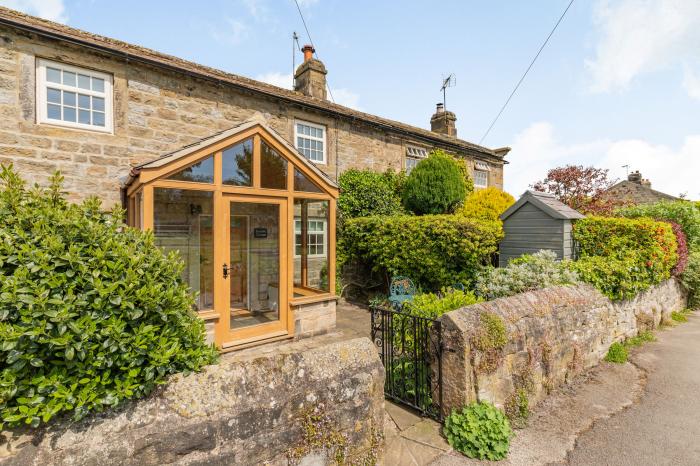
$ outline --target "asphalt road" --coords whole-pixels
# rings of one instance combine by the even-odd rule
[[[578,437],[575,449],[568,455],[568,464],[589,466],[594,465],[700,465],[700,310],[689,317],[689,321],[672,329],[657,332],[658,341],[648,344],[633,354],[631,361],[647,373],[647,383],[642,396],[635,404],[607,419],[597,421],[592,428]]]

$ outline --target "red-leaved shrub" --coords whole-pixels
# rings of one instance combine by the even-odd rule
[[[671,276],[678,277],[683,273],[687,267],[689,254],[686,236],[681,226],[675,222],[669,222],[672,227],[675,238],[676,236],[678,260],[671,272]]]

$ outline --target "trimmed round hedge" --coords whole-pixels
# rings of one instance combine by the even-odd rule
[[[116,406],[122,401],[146,395],[173,373],[195,371],[216,360],[216,350],[205,343],[203,324],[193,312],[194,298],[180,277],[183,265],[175,255],[165,255],[155,244],[152,234],[125,227],[122,222],[123,210],[103,213],[98,199],[90,199],[79,205],[68,203],[61,192],[62,178],[57,174],[52,177],[50,187],[28,189],[11,167],[1,166],[0,171],[0,427],[26,424],[35,427],[58,415],[71,413],[76,420],[90,412]]]
[[[467,185],[458,161],[451,156],[440,150],[435,150],[425,159],[420,162],[411,172],[406,182],[403,193],[403,202],[406,209],[418,215],[435,214],[444,214],[453,212],[455,208],[463,202],[467,193]]]

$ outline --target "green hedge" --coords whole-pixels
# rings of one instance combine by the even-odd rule
[[[203,322],[193,313],[194,299],[180,277],[183,265],[174,255],[165,256],[155,244],[152,234],[124,227],[120,210],[108,214],[101,212],[99,200],[91,199],[79,205],[67,203],[61,194],[60,177],[55,175],[50,188],[27,190],[11,168],[1,167],[0,180],[0,426],[26,424],[35,427],[57,415],[70,414],[75,418],[119,404],[123,400],[145,396],[170,374],[197,370],[216,359],[216,351],[205,343]]]
[[[417,217],[404,215],[391,217],[372,217],[352,219],[346,222],[339,239],[339,256],[348,259],[359,259],[376,271],[393,275],[404,275],[413,279],[418,285],[427,290],[435,290],[458,283],[470,284],[474,279],[478,268],[489,261],[491,255],[497,251],[498,243],[504,236],[499,222],[480,221],[452,215],[430,215]]]
[[[622,208],[616,211],[616,215],[628,218],[647,218],[672,221],[680,225],[687,238],[688,243],[691,249],[696,248],[700,248],[700,208],[697,204],[687,201],[662,201],[654,204],[639,205]]]
[[[404,213],[402,205],[401,194],[406,178],[404,172],[396,173],[389,171],[382,173],[369,170],[361,170],[351,169],[342,173],[339,178],[340,195],[338,201],[338,212],[341,220],[352,218],[376,215],[392,215]]]
[[[612,299],[626,299],[670,277],[672,269],[678,261],[676,239],[671,224],[643,218],[639,219],[590,217],[576,221],[573,232],[579,247],[579,260],[570,265],[578,274],[580,279],[590,283]]]

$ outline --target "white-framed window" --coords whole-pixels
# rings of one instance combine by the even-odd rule
[[[295,123],[295,140],[298,151],[311,161],[317,163],[326,164],[326,130],[325,126],[298,120]]]
[[[487,163],[476,161],[475,166],[473,177],[474,181],[474,187],[479,188],[484,188],[488,187],[488,181],[490,168]]]
[[[413,146],[407,146],[406,150],[405,171],[408,175],[422,159],[427,157],[427,149],[419,147]]]
[[[42,59],[38,59],[36,70],[36,84],[37,122],[42,123],[105,132],[112,132],[113,125],[112,110],[112,89],[113,77],[108,74]]]
[[[308,257],[325,257],[326,255],[325,245],[326,231],[326,219],[314,219],[308,218],[307,241],[307,245]],[[300,258],[302,250],[302,222],[298,218],[295,222],[295,256]]]

